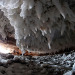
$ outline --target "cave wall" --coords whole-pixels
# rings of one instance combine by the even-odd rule
[[[8,38],[14,38],[14,27],[11,26],[9,21],[7,17],[3,15],[5,14],[0,10],[0,40],[2,40],[4,42],[8,41]]]
[[[3,16],[1,17],[4,17],[3,22],[2,21],[0,21],[5,24],[0,24],[1,28],[2,29],[0,34],[2,35],[2,38],[7,38],[5,37],[9,34],[5,33],[8,30],[8,32],[12,32],[11,35],[14,34],[14,30],[15,30],[15,34],[16,44],[22,51],[24,54],[25,50],[37,51],[44,52],[48,52],[46,53],[51,52],[49,53],[53,52],[57,52],[62,49],[63,50],[68,47],[74,46],[75,44],[75,38],[74,40],[75,36],[75,1],[73,0],[62,0],[64,1],[60,0],[4,0],[6,1],[0,0],[0,7],[1,11],[0,12],[3,11],[5,16]],[[6,26],[8,25],[9,30],[5,28],[5,26]],[[13,28],[15,29],[10,29],[12,28],[11,26],[15,27]],[[7,20],[8,17],[9,20]],[[6,18],[6,21],[4,21],[5,20]],[[3,13],[1,14],[3,15]],[[9,23],[10,21],[10,25]],[[6,31],[4,30],[6,29]],[[2,28],[3,26],[3,29]]]

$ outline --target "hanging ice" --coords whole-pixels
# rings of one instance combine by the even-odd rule
[[[49,49],[51,49],[51,46],[49,41],[48,44]]]
[[[64,18],[65,20],[65,15],[62,8],[60,3],[59,0],[52,0],[54,4],[60,12],[61,14]]]
[[[41,15],[43,10],[42,5],[40,1],[37,1],[35,8],[36,12],[37,15],[40,20]]]
[[[4,13],[5,16],[10,20],[10,24],[14,27],[15,31],[15,34],[16,44],[22,51],[23,54],[26,49],[31,50],[35,50],[35,51],[39,50],[41,52],[53,52],[57,51],[61,49],[63,49],[68,46],[70,46],[70,42],[73,42],[74,39],[71,38],[75,38],[73,35],[75,34],[73,33],[75,29],[74,27],[75,25],[75,15],[73,10],[71,9],[73,8],[69,8],[70,5],[68,4],[68,0],[66,0],[66,2],[65,4],[65,0],[61,1],[63,0],[0,0],[0,8]],[[1,34],[3,33],[3,37],[5,38],[6,36],[3,31],[4,30],[4,26],[3,26]],[[3,25],[5,24],[1,24],[0,26]],[[71,41],[69,40],[70,38],[71,40]],[[75,45],[74,42],[73,44]],[[63,19],[62,17],[63,15]],[[64,3],[61,3],[62,2]],[[68,40],[70,41],[67,41]]]

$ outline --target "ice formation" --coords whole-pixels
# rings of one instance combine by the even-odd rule
[[[74,0],[62,0],[64,1],[60,0],[0,0],[0,8],[4,13],[5,16],[9,19],[10,23],[14,28],[15,29],[15,33],[16,45],[22,50],[23,54],[26,49],[31,50],[37,51],[39,50],[41,52],[55,52],[59,50],[59,49],[63,49],[68,46],[74,45],[74,43],[71,43],[75,40],[74,39],[75,36],[73,36],[75,33],[74,34],[75,22],[75,13],[74,15],[75,11],[73,10],[73,6],[71,9],[70,5],[71,6],[70,2],[75,2]]]
[[[72,70],[75,74],[75,62],[72,69]]]
[[[5,40],[7,36],[11,36],[9,37],[13,36],[14,38],[14,34],[12,34],[12,31],[14,33],[14,28],[10,25],[9,21],[4,15],[2,11],[0,9],[0,40]]]

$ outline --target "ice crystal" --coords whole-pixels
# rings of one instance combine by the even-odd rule
[[[75,20],[75,16],[74,11],[70,8],[70,4],[69,6],[68,1],[56,0],[0,0],[0,8],[4,13],[5,16],[10,20],[10,24],[14,27],[15,31],[15,35],[16,43],[19,48],[21,48],[22,52],[24,52],[24,50],[28,48],[32,50],[40,50],[40,52],[44,52],[42,51],[49,52],[53,52],[57,51],[57,49],[65,48],[68,44],[67,42],[67,38],[68,39],[70,38],[67,36],[71,36],[70,30],[74,30]],[[62,39],[61,40],[63,41],[60,41],[60,36],[61,37]],[[62,37],[64,36],[64,38],[62,38]],[[65,44],[67,43],[67,45]],[[53,51],[52,49],[53,47]],[[63,40],[64,39],[64,42]]]

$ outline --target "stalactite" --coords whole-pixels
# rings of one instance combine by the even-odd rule
[[[52,0],[54,4],[60,12],[61,14],[64,18],[65,20],[65,15],[62,8],[61,4],[60,4],[59,0]]]
[[[35,51],[39,50],[41,52],[53,52],[60,51],[57,49],[64,49],[66,44],[66,40],[65,38],[69,36],[65,35],[67,34],[67,32],[72,40],[71,35],[71,31],[70,33],[71,29],[74,33],[73,29],[74,31],[75,29],[74,30],[75,20],[75,16],[74,12],[70,8],[70,6],[67,1],[65,3],[65,0],[63,1],[62,2],[64,3],[61,3],[61,0],[0,0],[0,8],[4,13],[5,16],[9,19],[10,23],[14,28],[15,30],[15,34],[16,44],[22,51],[23,54],[26,49],[31,50],[35,50]],[[62,39],[63,36],[64,41],[60,40]],[[67,47],[69,43],[70,45],[70,40],[68,44],[67,42]],[[59,43],[64,42],[61,44]],[[69,40],[68,38],[66,39]]]

